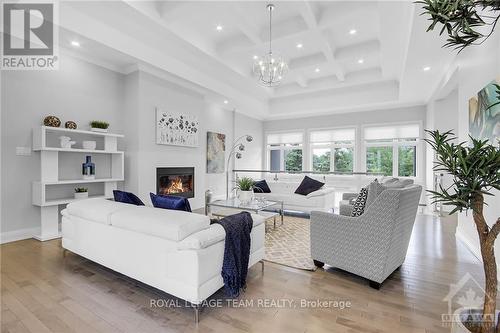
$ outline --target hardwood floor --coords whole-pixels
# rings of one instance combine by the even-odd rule
[[[482,284],[482,269],[480,263],[455,237],[456,220],[451,216],[441,221],[435,217],[418,215],[406,261],[383,285],[379,291],[370,288],[366,280],[332,268],[308,272],[268,263],[263,275],[258,264],[250,269],[247,290],[239,300],[254,301],[254,306],[246,308],[227,305],[225,299],[221,308],[211,307],[203,309],[199,326],[194,325],[192,308],[186,307],[150,307],[151,300],[177,301],[176,299],[118,274],[74,254],[63,255],[59,240],[41,243],[33,239],[1,245],[1,332],[263,332],[450,332],[449,328],[441,327],[441,313],[447,313],[447,304],[442,300],[448,292],[450,283],[456,283],[467,271]],[[349,308],[300,308],[300,299],[349,301],[353,305]],[[264,306],[257,300],[295,300],[297,307]],[[223,292],[219,291],[211,300],[224,299]]]

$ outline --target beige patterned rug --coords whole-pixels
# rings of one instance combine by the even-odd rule
[[[309,228],[310,220],[303,218],[289,216],[285,216],[284,224],[280,226],[279,220],[275,230],[272,221],[267,221],[266,229],[265,250],[265,260],[287,266],[300,269],[314,271],[316,268],[310,255],[310,247]]]

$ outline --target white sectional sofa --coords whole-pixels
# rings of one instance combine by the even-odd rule
[[[279,182],[267,180],[267,183],[272,193],[255,193],[255,196],[262,196],[269,200],[278,201],[284,201],[284,210],[290,210],[308,213],[312,211],[318,211],[331,212],[334,206],[334,199],[335,193],[334,188],[324,186],[319,190],[311,193],[306,196],[294,193],[301,182]]]
[[[194,304],[196,321],[198,318],[199,305],[224,285],[221,275],[224,251],[225,232],[221,224],[211,224],[208,216],[192,213],[119,203],[104,199],[89,199],[70,203],[62,213],[62,247],[70,251],[127,276]],[[249,267],[264,259],[264,217],[252,215],[254,223],[251,235],[251,245]]]

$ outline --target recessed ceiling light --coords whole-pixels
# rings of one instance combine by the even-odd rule
[[[316,73],[320,72],[320,70],[321,69],[317,68],[315,70]]]
[[[429,66],[425,66],[424,68],[423,66],[423,71],[428,71],[432,68]]]
[[[301,43],[299,43],[295,46],[300,49],[303,47],[303,44]]]
[[[353,29],[349,30],[349,32],[350,35],[354,35],[358,32],[357,31],[356,29]]]
[[[255,54],[253,57],[254,60],[257,60],[258,58],[257,54],[256,56]]]
[[[71,45],[75,47],[80,47],[80,43],[77,41],[71,41]]]
[[[228,104],[228,100],[224,100],[224,102],[223,100],[224,104]]]
[[[362,59],[358,59],[357,63],[358,61],[358,64],[363,64],[364,63],[364,59],[360,58]]]
[[[217,25],[216,28],[216,30],[220,32],[221,30],[222,32],[223,28],[221,25]]]

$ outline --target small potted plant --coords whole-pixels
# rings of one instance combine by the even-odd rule
[[[76,199],[81,199],[88,198],[88,189],[86,188],[80,187],[82,188],[75,188],[74,197]]]
[[[247,204],[251,202],[253,198],[253,193],[254,195],[253,188],[255,183],[254,180],[248,177],[243,177],[239,179],[238,179],[236,183],[236,187],[238,191],[238,198],[243,204]]]
[[[109,122],[94,120],[90,122],[91,131],[105,133],[107,133],[109,125]]]

